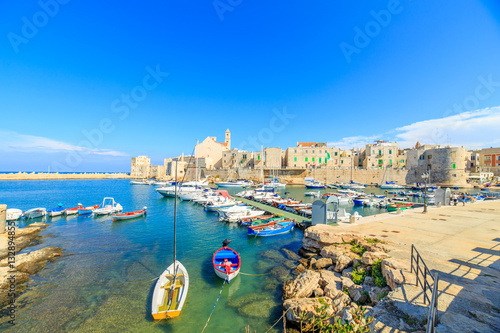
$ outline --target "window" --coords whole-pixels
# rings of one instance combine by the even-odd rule
[[[380,149],[379,151],[379,155],[381,156],[382,155],[382,151]]]
[[[404,163],[405,160],[403,159],[402,158],[401,163]]]
[[[316,161],[315,160],[314,156],[313,158],[312,156],[312,162]]]
[[[319,163],[321,163],[321,157],[319,157]]]
[[[260,160],[260,155],[257,155],[257,159]]]
[[[335,152],[335,156],[338,156],[338,152]]]
[[[246,159],[247,157],[247,155],[245,154],[243,154],[243,159]]]
[[[306,156],[305,158],[305,162],[308,162],[308,158]]]
[[[392,165],[392,159],[389,160],[389,165],[393,166]]]
[[[490,161],[491,160],[491,156],[490,155],[486,155],[485,157],[485,161]]]
[[[297,150],[295,148],[294,153],[297,153]]]
[[[305,153],[308,153],[308,150],[305,150]]]
[[[294,157],[294,161],[296,162],[297,161],[297,157]]]
[[[320,149],[319,151],[320,155],[322,152]]]
[[[474,167],[474,163],[471,163],[471,167]]]
[[[359,163],[363,162],[361,161],[363,160],[359,159]]]
[[[471,160],[475,160],[476,158],[475,154],[474,156],[473,154],[471,157]]]
[[[452,164],[452,168],[455,169],[456,168],[456,164]]]
[[[345,161],[341,160],[341,164],[343,164],[343,162]]]
[[[430,160],[432,157],[432,155],[427,155],[427,159]]]
[[[452,158],[456,158],[456,153],[452,153]]]
[[[389,154],[392,154],[392,150],[389,150]]]

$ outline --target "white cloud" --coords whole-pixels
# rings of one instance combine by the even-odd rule
[[[459,146],[463,146],[469,149],[475,149],[493,146],[500,144],[500,137],[499,133],[500,123],[500,107],[494,107],[471,111],[462,113],[437,119],[427,120],[418,122],[395,129],[396,134],[395,139],[402,148],[413,147],[417,141],[423,144],[435,144]]]
[[[498,146],[500,145],[500,107],[494,107],[470,111],[437,119],[426,120],[417,122],[391,130],[383,134],[379,134],[368,136],[359,136],[347,137],[335,142],[329,142],[328,145],[343,149],[360,148],[368,144],[380,139],[393,142],[398,142],[400,148],[407,148],[414,147],[417,141],[423,144],[435,144],[455,146],[462,146],[468,149],[477,149]]]
[[[373,135],[371,136],[358,136],[346,137],[336,142],[328,142],[328,146],[338,147],[339,148],[347,150],[348,149],[364,147],[366,144],[370,144],[375,142],[377,140],[381,139],[382,135]]]
[[[126,154],[121,152],[105,149],[101,149],[74,145],[59,141],[43,137],[22,134],[12,131],[6,131],[0,130],[0,151],[9,152],[44,152],[49,153],[77,151],[83,154],[89,154],[113,156],[129,156]]]

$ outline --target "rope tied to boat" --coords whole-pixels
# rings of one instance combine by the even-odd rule
[[[224,279],[223,283],[218,296],[216,301],[211,312],[207,321],[203,329],[202,328],[202,333],[203,333],[206,328],[217,305],[222,293],[224,287],[226,282],[226,279]]]

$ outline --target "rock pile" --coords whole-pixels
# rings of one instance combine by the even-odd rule
[[[300,324],[301,314],[310,317],[317,314],[317,309],[327,304],[326,310],[332,322],[337,317],[348,321],[352,321],[352,312],[362,305],[368,310],[375,306],[392,290],[396,288],[405,281],[404,264],[388,256],[389,246],[376,239],[366,238],[360,234],[349,232],[338,232],[338,229],[324,225],[319,225],[308,228],[304,233],[303,246],[298,252],[302,256],[295,271],[300,274],[293,279],[285,282],[283,289],[284,309],[288,321],[294,324]]]

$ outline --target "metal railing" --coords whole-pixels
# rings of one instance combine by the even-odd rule
[[[431,272],[428,268],[417,250],[412,243],[411,252],[411,273],[415,272],[416,276],[416,287],[420,284],[423,289],[423,299],[424,297],[423,303],[426,304],[426,300],[430,302],[430,298],[427,294],[427,289],[431,290],[432,287],[428,280],[429,276],[434,284],[435,280]],[[419,277],[419,272],[422,278],[422,281]]]
[[[433,288],[431,304],[430,305],[428,318],[427,323],[427,328],[426,333],[435,333],[438,321],[438,311],[437,307],[438,303],[438,288],[439,276],[437,272],[436,271],[434,278],[434,284]]]
[[[430,304],[427,325],[427,333],[435,333],[438,320],[438,290],[439,276],[437,272],[433,275],[426,265],[419,253],[412,243],[411,252],[411,272],[415,272],[416,276],[416,287],[420,284],[423,290],[424,305],[428,300]],[[427,290],[432,290],[431,299],[427,294]],[[432,286],[429,280],[429,276],[432,282]]]

